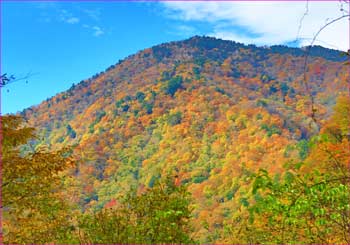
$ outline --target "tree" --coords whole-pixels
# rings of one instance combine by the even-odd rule
[[[350,144],[348,136],[348,131],[350,107],[348,106],[349,96],[339,98],[334,110],[334,114],[321,131],[321,134],[316,136],[309,141],[310,153],[303,162],[293,162],[286,165],[285,172],[281,175],[273,176],[263,169],[256,175],[253,183],[251,195],[252,196],[251,205],[247,202],[244,203],[249,214],[245,213],[240,219],[239,224],[244,227],[244,232],[237,234],[241,236],[241,241],[253,243],[327,243],[346,244],[350,243],[350,175],[348,171],[350,164]],[[243,223],[243,217],[250,219],[250,223]]]
[[[118,206],[111,208],[107,208],[92,214],[87,213],[83,215],[79,222],[79,237],[81,243],[141,243],[145,244],[162,243],[188,243],[193,242],[190,237],[191,230],[190,221],[191,216],[190,199],[189,194],[184,186],[176,186],[171,178],[166,178],[165,181],[159,182],[152,188],[141,194],[137,195],[135,191],[130,191],[126,196],[125,200],[122,200]]]
[[[49,151],[42,147],[28,151],[20,147],[29,141],[34,139],[34,129],[23,126],[23,119],[18,116],[9,115],[1,117],[2,123],[1,133],[2,137],[2,181],[1,185],[2,193],[2,202],[1,207],[2,211],[4,239],[4,243],[43,243],[63,241],[69,237],[70,227],[69,206],[65,201],[61,190],[62,186],[61,182],[63,173],[73,164],[72,160],[67,156],[69,149],[64,149],[57,151]]]
[[[173,97],[177,90],[182,88],[182,82],[183,84],[182,78],[181,76],[177,76],[172,78],[165,83],[164,88],[165,93],[171,95]]]

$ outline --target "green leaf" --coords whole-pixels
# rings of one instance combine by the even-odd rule
[[[241,197],[240,202],[244,207],[248,207],[249,205],[248,199],[246,198],[242,198]]]

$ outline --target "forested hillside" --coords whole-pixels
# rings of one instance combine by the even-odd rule
[[[56,241],[92,243],[118,243],[130,237],[130,229],[137,231],[138,237],[125,242],[134,243],[170,242],[234,243],[350,243],[349,202],[349,145],[350,125],[349,90],[350,72],[340,52],[319,47],[300,49],[281,46],[259,47],[206,37],[197,36],[187,40],[158,45],[130,56],[91,78],[80,82],[66,91],[20,113],[27,121],[27,125],[36,129],[38,137],[30,144],[53,151],[68,147],[70,159],[75,163],[62,169],[62,197],[69,203],[73,218],[67,226],[62,220],[62,226],[71,228]],[[127,225],[126,215],[135,218],[137,224],[143,223],[146,227]],[[156,219],[138,221],[143,210]],[[21,152],[29,151],[31,146],[21,146]],[[174,228],[179,233],[173,234],[165,226]],[[112,232],[118,230],[118,238],[100,227]],[[309,50],[310,54],[305,66],[305,52]],[[83,231],[83,237],[76,235],[79,228]],[[157,206],[164,211],[159,217]],[[149,199],[158,195],[161,199]],[[130,204],[134,211],[129,211]]]

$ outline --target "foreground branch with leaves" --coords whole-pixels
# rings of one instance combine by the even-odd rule
[[[23,120],[18,116],[5,116],[1,118],[2,122],[2,133],[3,138],[2,145],[2,204],[4,239],[4,243],[39,243],[59,241],[65,238],[69,230],[69,207],[64,200],[64,195],[61,191],[62,184],[61,183],[63,171],[71,167],[73,164],[72,160],[67,156],[69,150],[65,149],[58,151],[49,151],[43,148],[39,148],[25,152],[19,147],[30,140],[34,139],[34,128],[23,127]]]
[[[284,173],[273,175],[262,169],[256,174],[251,189],[251,204],[246,201],[243,213],[233,221],[236,226],[229,229],[233,240],[245,243],[273,243],[277,244],[294,243],[350,244],[350,176],[349,172],[350,162],[350,145],[348,133],[350,109],[348,96],[340,96],[333,117],[326,123],[320,134],[309,140],[310,154],[303,162],[291,162],[286,164]],[[242,226],[238,230],[237,226]]]
[[[135,191],[130,191],[126,196],[119,204],[112,208],[104,209],[98,212],[85,214],[79,222],[79,239],[80,243],[96,244],[101,243],[154,244],[161,243],[194,243],[190,236],[192,231],[190,223],[191,215],[191,211],[190,204],[191,200],[189,194],[184,186],[176,186],[171,178],[167,177],[164,181],[159,182],[152,188],[141,194],[137,195]]]
[[[50,151],[44,148],[25,150],[22,146],[34,138],[34,129],[23,126],[23,120],[18,116],[2,116],[3,153],[2,162],[3,169],[2,194],[2,203],[4,236],[4,243],[17,243],[21,244],[36,243],[82,243],[86,244],[107,243],[186,243],[193,242],[190,237],[191,231],[190,220],[191,216],[190,195],[184,186],[177,186],[172,179],[168,177],[159,182],[152,188],[140,194],[133,190],[126,194],[125,198],[113,208],[106,208],[96,212],[82,212],[74,208],[65,198],[68,194],[63,184],[64,174],[75,164],[69,156],[69,148],[58,151]]]

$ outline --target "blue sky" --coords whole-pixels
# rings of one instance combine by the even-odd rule
[[[2,113],[14,113],[44,100],[69,88],[73,83],[77,83],[105,69],[125,57],[145,48],[165,42],[185,39],[195,35],[206,35],[248,43],[254,43],[259,45],[291,43],[298,37],[298,44],[306,44],[327,18],[331,19],[345,13],[337,2],[312,4],[308,5],[309,13],[303,21],[302,29],[297,28],[306,8],[306,2],[284,3],[249,2],[216,3],[194,2],[189,3],[177,2],[32,2],[19,2],[1,1],[1,73],[13,74],[18,77],[31,73],[27,83],[23,82],[14,83],[2,90],[1,107]],[[348,46],[348,23],[343,21],[322,34],[318,40],[319,44],[333,48],[346,50]],[[345,36],[338,35],[345,32]]]

